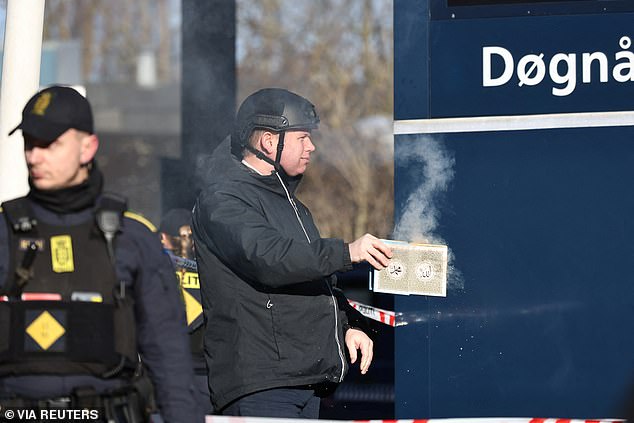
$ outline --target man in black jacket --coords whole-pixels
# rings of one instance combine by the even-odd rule
[[[318,417],[320,398],[342,381],[347,371],[346,347],[352,363],[356,362],[360,350],[360,372],[366,374],[372,359],[372,342],[364,332],[353,326],[347,317],[349,308],[342,293],[333,287],[335,272],[350,270],[353,264],[366,260],[378,269],[385,267],[391,256],[391,250],[376,237],[368,234],[349,244],[340,239],[321,238],[308,209],[293,195],[315,149],[310,132],[318,127],[319,119],[313,105],[303,97],[285,90],[272,88],[258,91],[247,98],[239,108],[233,134],[214,151],[205,181],[206,188],[198,199],[194,211],[193,228],[205,318],[205,348],[213,407],[224,414],[275,417]]]
[[[31,190],[26,197],[4,202],[0,218],[0,400],[3,412],[11,407],[36,411],[54,407],[62,420],[72,420],[72,411],[91,410],[91,421],[139,422],[146,418],[152,389],[143,376],[145,368],[149,373],[162,417],[167,423],[203,421],[203,417],[192,398],[192,368],[182,305],[173,269],[151,224],[141,216],[128,212],[123,198],[102,193],[103,179],[94,159],[99,143],[94,133],[91,108],[87,100],[71,87],[52,86],[37,93],[25,106],[18,129],[22,129]]]

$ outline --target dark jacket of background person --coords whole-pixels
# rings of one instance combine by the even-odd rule
[[[336,301],[333,288],[334,272],[352,269],[347,245],[341,239],[321,239],[309,211],[293,194],[301,177],[287,178],[288,196],[276,175],[262,176],[252,171],[230,154],[230,140],[226,139],[214,152],[209,164],[210,174],[205,181],[206,187],[194,207],[193,228],[205,317],[205,347],[212,401],[217,411],[234,400],[249,393],[273,388],[298,386],[323,382],[340,383],[347,372],[344,333],[348,326],[348,319],[342,309],[346,306]],[[298,214],[310,239],[309,243],[299,222],[292,203],[296,205]]]
[[[115,238],[116,276],[119,281],[125,281],[127,295],[133,295],[138,351],[155,387],[155,393],[162,416],[167,423],[201,421],[202,416],[192,399],[192,367],[184,318],[184,313],[173,269],[167,256],[163,251],[157,235],[137,220],[123,216],[120,229]],[[106,379],[87,374],[74,375],[38,374],[34,375],[6,376],[0,379],[0,398],[14,397],[40,399],[67,396],[77,387],[89,387],[100,393],[116,390],[126,385],[128,380],[115,377]],[[29,203],[37,220],[52,225],[63,227],[71,227],[95,220],[94,200],[89,206],[70,212],[53,212],[30,198]],[[5,216],[0,213],[0,288],[7,283],[9,267],[8,227]],[[97,170],[93,169],[89,184],[93,181]]]

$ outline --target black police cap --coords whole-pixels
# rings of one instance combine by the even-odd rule
[[[74,89],[70,87],[60,86],[53,86],[44,89],[33,96],[27,103],[23,110],[21,123],[8,134],[12,134],[19,128],[25,133],[39,140],[52,142],[70,128],[93,134],[93,117],[91,107],[87,99]]]

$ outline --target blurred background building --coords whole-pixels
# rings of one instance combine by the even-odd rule
[[[130,1],[126,0],[90,0],[79,2],[64,0],[48,0],[46,4],[44,45],[42,55],[41,86],[57,83],[85,86],[95,109],[96,127],[103,140],[100,158],[112,187],[129,196],[132,207],[156,221],[164,209],[188,204],[172,204],[186,199],[170,197],[177,191],[196,191],[184,181],[168,181],[172,175],[164,172],[162,182],[167,187],[153,186],[151,181],[160,181],[162,159],[181,159],[192,140],[191,127],[210,121],[225,120],[214,135],[210,133],[197,155],[208,153],[228,132],[228,121],[210,111],[198,110],[199,115],[185,114],[186,125],[182,125],[184,110],[196,93],[208,93],[207,104],[224,102],[233,106],[222,112],[231,117],[238,102],[261,86],[278,86],[298,91],[318,105],[323,125],[318,141],[318,156],[303,188],[307,200],[326,236],[335,234],[351,239],[369,231],[387,237],[392,225],[392,4],[387,0],[325,1],[250,0],[197,2],[185,0]],[[213,76],[214,65],[209,58],[215,58],[216,68],[234,70]],[[0,18],[4,19],[5,1],[0,1]]]

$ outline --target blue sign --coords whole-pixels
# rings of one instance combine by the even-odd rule
[[[572,125],[562,119],[567,113],[599,112],[601,118],[624,115],[610,112],[634,110],[634,14],[631,10],[600,13],[621,1],[559,2],[556,14],[520,15],[507,11],[532,10],[528,5],[509,6],[447,7],[445,0],[395,0],[395,120],[415,120],[411,127],[422,129],[395,136],[395,232],[406,241],[408,232],[399,224],[417,218],[427,237],[446,244],[451,249],[447,297],[396,296],[394,309],[407,325],[395,327],[395,418],[505,417],[598,419],[626,417],[626,407],[634,402],[634,292],[631,267],[634,260],[634,198],[631,187],[634,176],[634,121],[613,123],[579,114]],[[522,115],[531,125],[514,130],[509,126],[509,115]],[[541,126],[536,115],[547,115],[552,124]],[[585,13],[573,15],[577,2]]]
[[[456,117],[631,110],[634,103],[634,46],[633,13],[572,16],[534,16],[488,19],[443,20],[430,22],[430,96],[431,100],[430,117]]]
[[[430,212],[438,219],[427,235],[444,241],[452,251],[447,297],[395,296],[395,308],[407,325],[395,328],[395,405],[397,418],[514,417],[622,418],[630,389],[634,387],[634,317],[634,290],[632,286],[632,262],[634,255],[634,198],[629,187],[634,179],[634,127],[620,127],[396,136],[396,219],[420,205],[420,219],[426,221]],[[435,191],[419,187],[428,185],[442,188]]]

